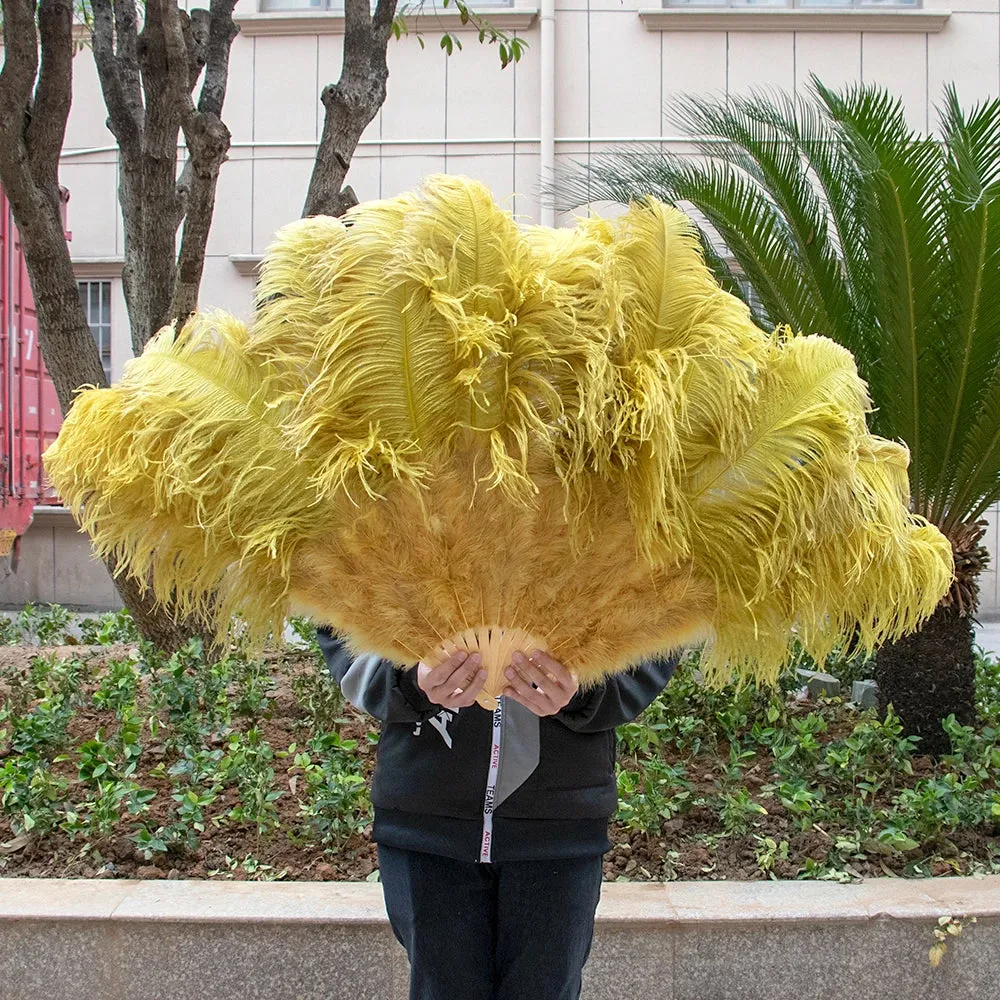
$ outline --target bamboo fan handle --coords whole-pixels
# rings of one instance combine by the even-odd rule
[[[505,670],[510,664],[513,653],[520,650],[526,657],[539,648],[544,651],[546,647],[525,630],[518,628],[507,628],[495,625],[474,627],[460,633],[445,641],[431,654],[423,659],[424,663],[433,669],[457,651],[477,652],[481,655],[483,668],[487,670],[487,677],[476,700],[484,708],[491,711],[497,707],[497,699],[507,685]]]

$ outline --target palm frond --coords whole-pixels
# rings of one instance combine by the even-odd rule
[[[946,89],[941,122],[947,156],[947,196],[944,210],[950,274],[941,291],[948,301],[935,342],[938,367],[939,401],[933,412],[934,466],[939,470],[933,492],[932,519],[954,523],[967,517],[970,504],[975,508],[993,494],[988,485],[992,473],[1000,470],[1000,461],[988,450],[970,453],[965,446],[969,433],[975,433],[981,418],[988,415],[990,390],[1000,366],[1000,312],[992,304],[1000,301],[1000,101],[990,101],[964,114],[953,86]]]
[[[795,101],[781,95],[755,91],[748,96],[736,96],[723,100],[690,96],[681,97],[676,104],[675,119],[693,135],[702,155],[726,162],[750,176],[773,203],[786,227],[788,245],[801,263],[801,274],[813,303],[814,319],[808,330],[837,337],[849,326],[850,312],[841,272],[841,262],[830,237],[828,214],[808,170],[808,164],[795,139],[798,115]],[[798,317],[779,315],[772,317],[775,323],[794,322]],[[701,137],[708,137],[712,145],[702,142]]]
[[[921,433],[936,372],[930,344],[947,262],[941,197],[946,182],[943,152],[932,138],[915,136],[904,122],[901,104],[873,86],[856,86],[838,95],[819,85],[816,90],[842,129],[844,140],[859,164],[864,182],[859,210],[864,212],[866,239],[876,301],[876,325],[861,334],[873,338],[868,357],[879,359],[865,373],[879,406],[874,427],[886,437],[905,439],[912,453],[911,486],[918,509],[926,509],[925,499],[936,471],[929,461],[932,449]]]

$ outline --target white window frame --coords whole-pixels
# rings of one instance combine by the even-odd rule
[[[822,11],[877,10],[904,10],[909,11],[922,9],[922,0],[663,0],[663,7],[669,9],[698,9],[711,10],[715,9],[794,10]]]
[[[800,0],[748,2],[744,0],[660,0],[662,6],[639,10],[639,17],[646,29],[653,32],[706,31],[776,32],[783,31],[906,33],[932,34],[943,31],[952,15],[950,9],[922,7],[920,0],[908,3],[889,0],[852,0],[840,3],[804,3]]]
[[[344,14],[344,0],[259,0],[259,12],[264,13],[284,13],[295,12]],[[445,8],[439,1],[427,0],[422,3],[412,1],[407,4],[401,4],[396,13],[406,16],[408,12],[411,17],[430,18],[456,13],[454,3]],[[477,11],[481,8],[498,9],[510,9],[513,5],[513,0],[478,0],[473,7]],[[373,0],[372,7],[376,5]]]
[[[257,0],[247,12],[235,11],[234,20],[244,37],[265,36],[343,34],[345,29],[343,0],[317,0],[317,6],[305,6],[310,0]],[[419,7],[411,3],[409,11],[402,10],[410,33],[439,32],[474,34],[479,30],[472,19],[463,24],[459,10],[451,3],[446,9],[439,0],[428,0],[425,6]],[[486,0],[474,6],[493,27],[508,32],[529,30],[536,24],[539,12],[536,0]],[[302,2],[302,6],[271,6],[276,4]]]
[[[80,278],[77,283],[82,305],[87,316],[88,324],[99,351],[106,378],[110,381],[112,376],[112,323],[114,290],[111,280],[106,278]],[[94,313],[93,289],[97,287],[96,317]]]

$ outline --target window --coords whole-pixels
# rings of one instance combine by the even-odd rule
[[[110,382],[111,374],[111,282],[106,280],[78,281],[80,300],[99,351],[106,376]]]
[[[916,8],[920,6],[919,0],[664,0],[664,6],[683,7],[757,8],[761,7],[774,8],[826,9],[879,8],[893,7]]]
[[[288,11],[327,11],[343,13],[345,0],[261,0],[259,9],[265,12]],[[440,0],[416,0],[400,5],[397,12],[402,15],[420,16],[455,12],[456,8],[451,3],[446,9]],[[509,7],[513,5],[512,0],[478,0],[477,4],[469,4],[476,9],[483,7]],[[372,0],[372,6],[374,8],[376,0]]]
[[[756,315],[762,316],[766,315],[762,301],[749,280],[737,276],[744,299]],[[735,266],[735,262],[731,262],[731,266]]]
[[[343,10],[343,0],[264,0],[261,4],[261,10],[268,11],[293,10],[324,10],[328,9]]]

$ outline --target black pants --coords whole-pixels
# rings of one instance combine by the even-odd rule
[[[576,1000],[580,995],[582,970],[590,951],[602,875],[601,856],[575,859],[478,864],[379,845],[379,860],[386,905],[393,932],[408,953],[411,969],[410,1000]]]

